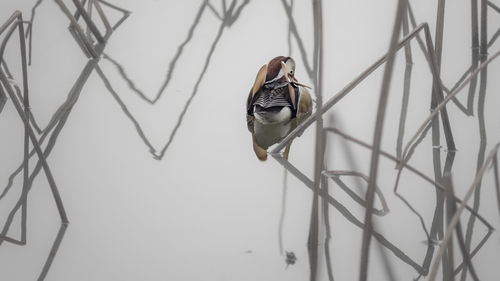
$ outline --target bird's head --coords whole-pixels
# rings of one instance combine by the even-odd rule
[[[286,81],[285,72],[288,77],[294,81],[296,81],[294,76],[295,72],[295,61],[291,57],[279,56],[274,58],[268,63],[266,77],[266,82],[280,80]]]

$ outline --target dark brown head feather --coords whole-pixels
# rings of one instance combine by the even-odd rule
[[[266,79],[266,81],[269,81],[275,78],[278,74],[281,69],[281,62],[285,62],[291,57],[279,56],[274,58],[268,63],[268,65]]]

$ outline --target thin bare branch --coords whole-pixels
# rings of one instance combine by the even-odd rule
[[[366,197],[367,208],[366,208],[362,243],[360,269],[359,281],[367,281],[368,264],[369,258],[370,244],[373,230],[372,221],[372,208],[374,201],[374,196],[376,187],[376,183],[378,171],[378,164],[384,123],[390,84],[394,62],[395,53],[398,49],[398,40],[402,25],[403,17],[407,10],[407,0],[399,0],[395,21],[390,43],[388,54],[388,58],[384,72],[376,119],[375,124],[373,140],[373,148],[371,157],[369,179]]]
[[[451,238],[453,231],[457,225],[459,221],[460,216],[464,209],[466,204],[481,181],[485,172],[492,161],[500,145],[498,142],[491,151],[481,167],[478,171],[472,183],[468,189],[467,192],[462,200],[462,203],[458,207],[454,215],[448,224],[445,235],[440,245],[440,247],[436,255],[435,260],[431,268],[431,271],[429,277],[429,281],[435,281],[439,264]]]

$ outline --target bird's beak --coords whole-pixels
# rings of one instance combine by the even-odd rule
[[[295,75],[289,75],[289,78],[290,76],[292,82],[297,85],[300,86],[310,89],[312,89],[311,87],[300,83],[298,81],[294,76]]]
[[[298,81],[294,76],[293,74],[289,74],[286,68],[286,64],[283,62],[281,62],[281,67],[285,77],[287,81],[287,82],[296,84],[296,85],[304,87],[309,89],[313,89],[311,87],[300,83]],[[291,87],[290,84],[289,87]]]

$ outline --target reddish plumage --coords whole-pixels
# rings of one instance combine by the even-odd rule
[[[258,72],[247,99],[247,126],[252,135],[253,149],[258,159],[264,162],[267,158],[267,147],[279,141],[302,120],[311,114],[312,103],[310,95],[306,88],[308,87],[299,83],[294,76],[295,70],[295,62],[291,57],[279,56],[270,60],[268,64],[262,66]],[[291,143],[289,143],[284,153],[285,159],[288,159],[288,154]],[[282,76],[277,80],[280,71]],[[297,119],[298,121],[290,122]]]
[[[266,81],[269,81],[277,77],[278,74],[281,69],[281,62],[285,62],[291,57],[280,56],[273,58],[268,64],[267,74],[266,77]]]

